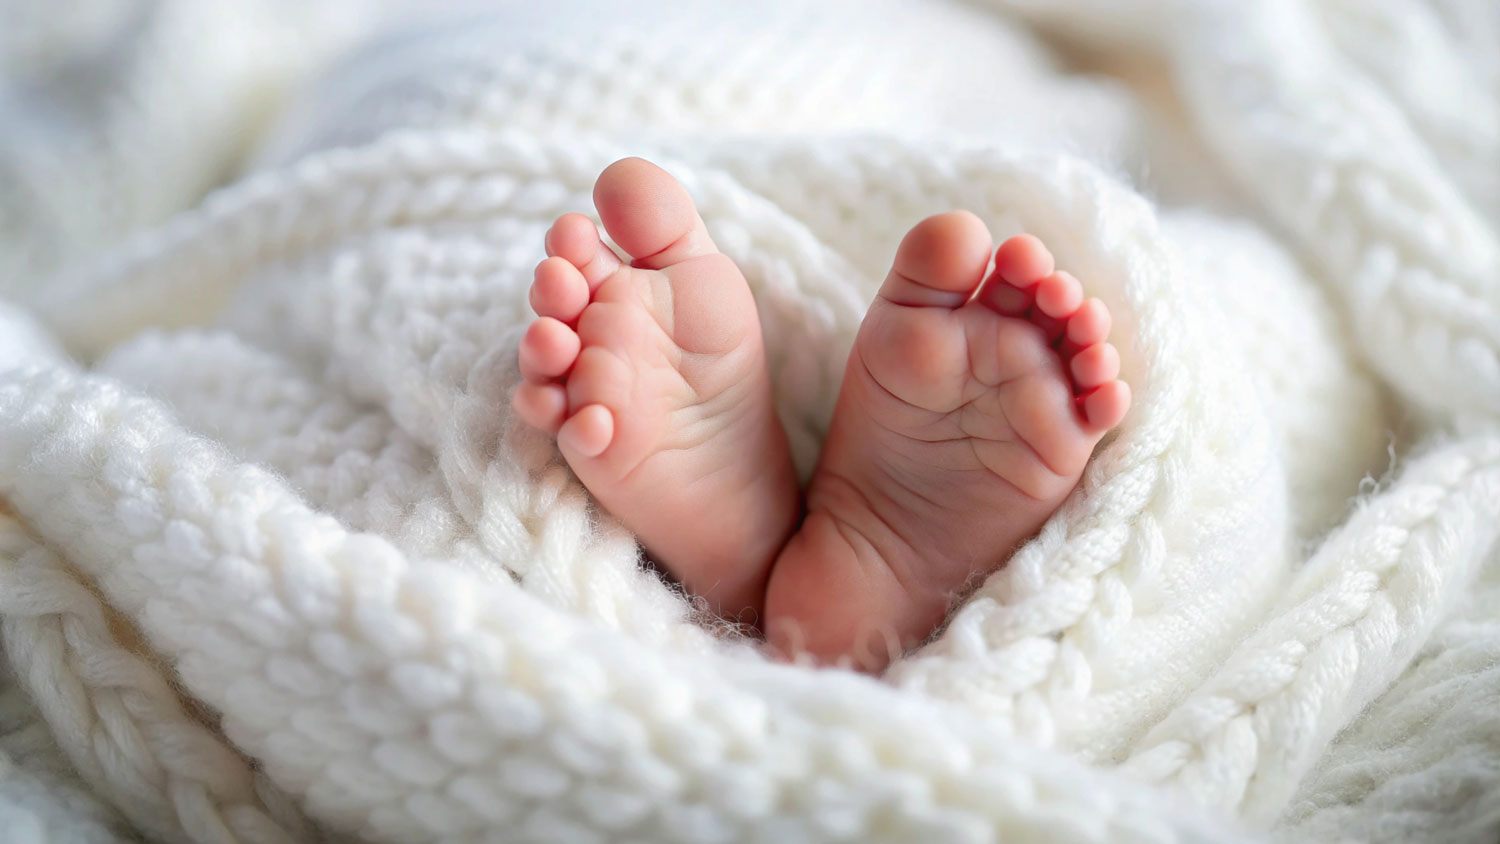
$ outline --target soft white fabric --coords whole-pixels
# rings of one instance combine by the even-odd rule
[[[92,2],[71,27],[45,4],[12,1],[25,25],[1,40],[0,171],[22,188],[0,196],[0,516],[0,636],[13,673],[1,675],[0,822],[33,840],[296,841],[310,840],[769,841],[1492,840],[1500,826],[1500,745],[1496,741],[1500,480],[1500,183],[1500,77],[1482,36],[1486,0],[914,3],[448,4],[445,11],[322,3]],[[879,679],[770,663],[642,567],[633,538],[590,502],[551,444],[508,413],[529,276],[552,218],[581,209],[602,166],[628,153],[660,161],[692,191],[716,241],[747,273],[761,312],[779,408],[804,474],[815,459],[852,335],[903,231],[928,212],[969,207],[1000,237],[1031,230],[1109,307],[1136,406],[1055,518],[955,612],[942,632]],[[248,173],[158,225],[246,155]],[[325,71],[321,62],[375,29],[381,33]]]

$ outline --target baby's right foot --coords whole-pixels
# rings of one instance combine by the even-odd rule
[[[985,280],[991,245],[989,233],[973,214],[956,212],[925,219],[905,237],[884,285],[860,327],[822,456],[808,492],[808,516],[774,567],[766,603],[768,639],[782,653],[807,653],[826,663],[847,657],[864,670],[876,670],[932,633],[966,584],[1002,565],[1020,543],[1035,534],[1074,487],[1096,443],[1125,416],[1130,390],[1117,379],[1119,359],[1106,340],[1110,317],[1099,300],[1084,301],[1078,280],[1053,270],[1053,257],[1035,237],[1013,237],[996,252],[994,272]]]
[[[640,159],[625,159],[608,167],[597,181],[593,198],[607,232],[632,259],[627,265],[601,240],[592,222],[578,213],[559,218],[545,239],[549,257],[538,266],[530,300],[538,316],[521,342],[519,362],[525,381],[514,394],[513,407],[525,422],[554,434],[569,465],[601,505],[632,530],[651,556],[722,616],[758,623],[769,566],[795,526],[801,503],[786,435],[775,413],[755,302],[739,268],[715,247],[685,190],[663,170]]]

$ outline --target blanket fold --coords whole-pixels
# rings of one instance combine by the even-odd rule
[[[24,121],[28,134],[0,147],[0,173],[112,168],[110,181],[0,196],[0,219],[29,221],[0,242],[0,821],[38,841],[788,840],[973,841],[1485,840],[1500,830],[1500,747],[1492,728],[1500,618],[1492,600],[1500,559],[1500,180],[1500,81],[1455,22],[1484,15],[1480,0],[1060,3],[762,2],[737,6],[463,3],[434,18],[389,2],[372,38],[344,5],[142,3],[24,43],[0,40],[0,67],[24,67],[0,101],[0,121]],[[1110,309],[1135,407],[1055,517],[959,607],[930,641],[875,678],[773,663],[646,568],[631,535],[593,504],[552,444],[509,413],[529,281],[547,225],[562,212],[587,211],[596,174],[625,154],[653,158],[681,180],[756,294],[778,406],[803,477],[814,464],[857,325],[905,229],[928,213],[966,207],[999,237],[1031,231]],[[76,110],[84,130],[121,148],[52,145],[36,104],[70,77],[139,111]],[[229,120],[210,132],[157,115],[162,103],[184,90]],[[103,62],[100,32],[114,32],[125,79],[56,67]],[[83,214],[110,189],[131,201],[116,214]],[[248,160],[243,173],[197,203],[213,175]],[[173,60],[205,68],[201,80],[159,72]],[[1114,79],[1068,71],[1076,65],[1122,69]],[[237,46],[219,54],[184,33]]]

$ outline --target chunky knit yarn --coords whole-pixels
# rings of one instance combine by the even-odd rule
[[[1487,0],[1207,0],[751,3],[366,4],[93,0],[66,17],[52,4],[7,0],[0,44],[0,175],[0,421],[0,825],[9,841],[1327,841],[1491,841],[1500,824],[1500,304],[1500,68],[1481,33],[1497,20]],[[814,462],[858,321],[904,230],[926,214],[960,206],[981,215],[997,236],[1032,231],[1110,308],[1135,407],[1054,519],[961,605],[933,639],[878,678],[772,663],[645,568],[632,537],[592,503],[550,443],[508,413],[530,273],[553,217],[582,210],[603,166],[632,153],[655,159],[684,181],[720,247],[745,270],[761,313],[779,409],[804,474]]]

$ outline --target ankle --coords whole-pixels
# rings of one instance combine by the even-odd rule
[[[701,548],[691,569],[672,565],[672,561],[658,560],[674,571],[691,571],[695,574],[682,579],[682,585],[689,594],[707,603],[708,609],[728,621],[759,627],[765,618],[765,603],[768,586],[775,563],[791,540],[802,518],[803,500],[789,453],[783,462],[772,461],[777,468],[744,480],[744,488],[757,491],[744,496],[748,506],[739,513],[735,530],[716,535],[710,548]]]
[[[858,528],[828,510],[812,508],[771,569],[766,593],[764,630],[771,649],[781,658],[808,656],[820,664],[849,662],[862,671],[878,671],[920,640],[942,619],[947,607],[946,597],[934,595],[916,596],[896,575],[877,547]],[[883,621],[894,617],[915,623],[897,626]],[[913,613],[914,603],[922,608]]]

